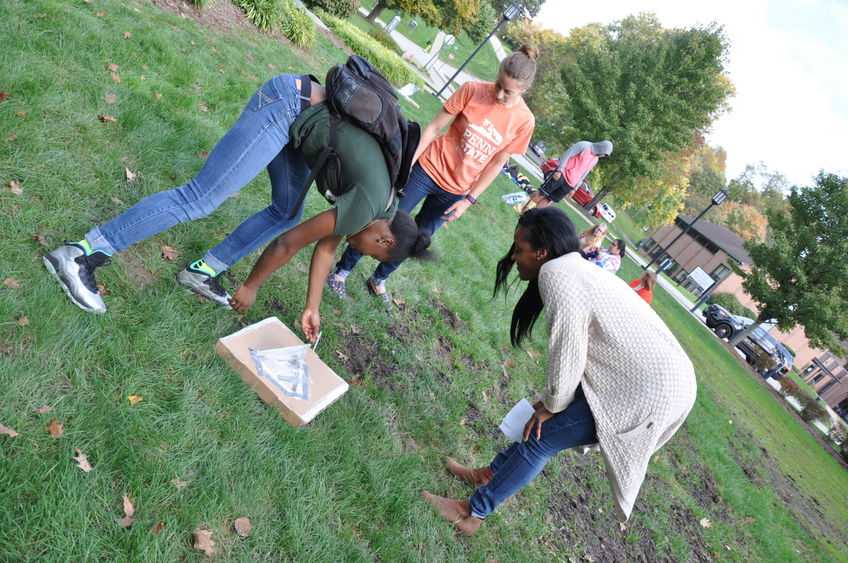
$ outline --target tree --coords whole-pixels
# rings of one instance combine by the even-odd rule
[[[545,0],[520,0],[520,2],[531,16],[535,18],[538,14],[542,5],[544,4]],[[513,0],[492,0],[492,5],[497,13],[500,15],[505,11],[507,7]]]
[[[787,330],[799,324],[803,326],[807,338],[812,346],[829,349],[842,354],[846,349],[839,343],[848,340],[848,239],[848,178],[822,172],[815,178],[815,187],[793,188],[788,198],[786,213],[767,211],[770,242],[749,242],[745,245],[752,259],[750,270],[744,271],[734,264],[730,264],[743,279],[743,289],[760,306],[756,322],[735,336],[731,344],[735,344],[766,320],[775,320],[780,329]]]
[[[458,35],[476,21],[481,0],[379,0],[365,19],[372,24],[384,9],[398,10],[404,13],[413,14],[420,17],[429,25],[453,34]]]
[[[611,158],[603,159],[599,166],[604,168],[605,184],[596,197],[596,202],[610,192],[633,204],[647,205],[651,199],[639,191],[646,183],[661,177],[668,155],[675,155],[694,145],[716,116],[725,110],[728,98],[733,92],[732,85],[723,73],[727,42],[722,29],[715,25],[685,29],[664,29],[655,16],[641,14],[604,26],[596,24],[573,30],[564,46],[560,79],[568,95],[571,118],[564,145],[583,139],[611,139],[616,147]],[[535,114],[544,113],[546,108],[533,107]]]
[[[480,2],[478,13],[476,15],[476,21],[465,30],[468,35],[474,42],[479,43],[483,41],[493,29],[499,19],[498,15],[487,0]]]

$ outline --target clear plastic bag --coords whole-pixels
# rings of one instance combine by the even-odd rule
[[[254,361],[259,375],[273,383],[277,387],[287,396],[309,400],[309,370],[304,358],[305,354],[310,348],[307,344],[272,349],[262,350],[249,349]]]

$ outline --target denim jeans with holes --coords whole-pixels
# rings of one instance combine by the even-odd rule
[[[595,422],[581,386],[578,386],[572,403],[564,410],[556,414],[542,425],[541,439],[535,439],[535,430],[526,442],[515,442],[508,448],[497,455],[489,466],[494,475],[487,484],[479,488],[469,500],[473,517],[484,518],[493,512],[498,505],[517,492],[535,478],[554,455],[562,450],[597,442]]]
[[[242,222],[226,239],[205,254],[203,258],[209,266],[218,271],[227,269],[249,253],[261,247],[299,222],[303,211],[302,204],[293,220],[287,218],[298,199],[309,173],[309,168],[300,152],[287,146],[289,139],[289,128],[301,110],[301,95],[295,82],[299,75],[279,75],[266,82],[252,97],[236,123],[219,141],[206,160],[197,176],[185,185],[146,197],[121,215],[103,225],[93,228],[86,236],[93,249],[113,254],[175,225],[200,218],[209,214],[258,175],[263,169],[267,169],[271,180],[271,205]]]

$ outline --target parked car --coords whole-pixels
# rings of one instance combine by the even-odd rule
[[[529,145],[529,148],[539,159],[544,160],[545,153],[546,149],[546,144],[542,141],[535,141]]]
[[[611,223],[615,220],[616,214],[612,208],[608,204],[604,203],[600,203],[595,205],[595,210],[593,214],[596,217],[600,217]]]
[[[591,187],[588,181],[584,180],[572,193],[571,197],[575,201],[582,206],[588,204],[594,197]]]
[[[761,328],[757,327],[743,340],[736,346],[745,357],[748,363],[755,366],[760,373],[765,373],[781,369],[785,362],[778,347],[782,347],[774,338]],[[719,338],[732,339],[735,334],[754,322],[753,320],[734,315],[718,304],[710,304],[702,313],[708,327],[714,331]]]
[[[777,366],[765,374],[766,377],[771,377],[777,380],[779,380],[791,370],[794,359],[791,353],[781,343],[777,342],[777,349],[781,357],[781,362],[779,366]]]
[[[732,314],[723,307],[717,304],[711,304],[702,311],[707,326],[714,331],[717,336],[722,339],[728,339],[732,338],[734,334],[743,329],[745,325],[740,318]]]

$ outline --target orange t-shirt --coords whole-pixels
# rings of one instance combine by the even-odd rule
[[[418,162],[436,184],[446,191],[457,194],[466,194],[472,189],[480,175],[492,157],[503,151],[522,154],[526,151],[534,129],[535,118],[523,100],[511,108],[507,108],[496,101],[494,84],[489,82],[466,82],[444,103],[444,109],[455,116],[447,132],[436,138],[420,157]]]

